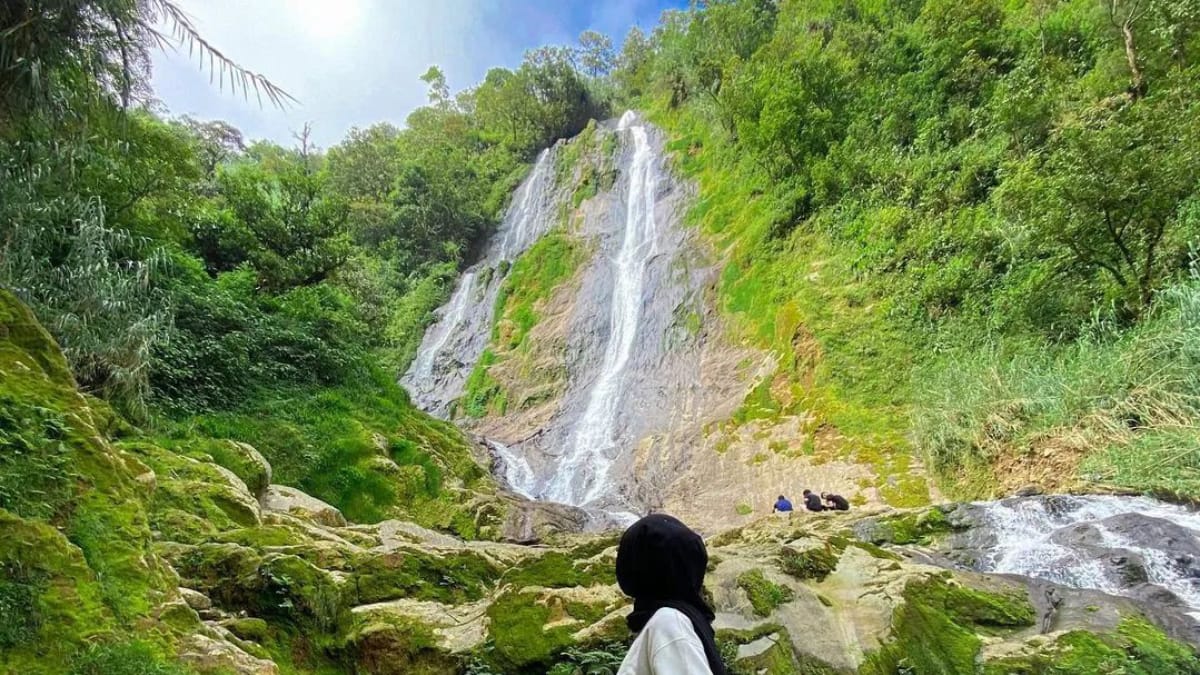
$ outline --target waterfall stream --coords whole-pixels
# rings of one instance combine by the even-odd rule
[[[603,495],[616,446],[614,427],[623,398],[622,383],[640,325],[647,264],[657,252],[656,242],[657,228],[654,211],[660,172],[644,126],[630,110],[618,122],[618,130],[627,133],[633,145],[628,181],[624,230],[621,248],[612,263],[613,286],[609,315],[609,334],[599,372],[589,394],[586,407],[576,426],[570,446],[547,486],[546,496],[552,500],[577,505],[593,501]]]
[[[471,369],[482,353],[490,334],[494,304],[504,277],[500,270],[502,263],[512,262],[553,225],[553,219],[548,217],[547,205],[553,189],[553,152],[549,149],[541,152],[530,174],[520,185],[498,231],[491,241],[483,258],[465,271],[452,297],[440,311],[438,320],[427,329],[416,357],[400,381],[412,396],[415,403],[428,412],[444,417],[449,416],[450,404],[459,397]]]
[[[973,504],[983,515],[980,522],[988,537],[975,566],[981,571],[1015,574],[1043,579],[1071,587],[1097,590],[1117,595],[1145,598],[1148,589],[1156,592],[1156,601],[1162,602],[1161,589],[1166,591],[1195,618],[1200,619],[1200,513],[1145,497],[1093,496],[1053,496],[1029,498],[1018,498]]]
[[[545,201],[546,181],[551,163],[547,160],[549,156],[549,150],[542,150],[529,177],[519,189],[510,219],[510,226],[505,229],[498,252],[499,259],[511,261],[532,244],[531,233],[542,234],[535,226],[541,220]]]
[[[435,359],[441,354],[448,341],[461,325],[474,283],[476,275],[475,271],[467,271],[461,278],[444,314],[429,332],[433,337],[431,344],[419,352],[413,364],[410,377],[414,379],[426,379],[432,376]]]
[[[679,317],[704,311],[699,299],[717,271],[705,262],[692,232],[680,226],[689,195],[687,186],[666,171],[664,135],[636,113],[628,111],[618,120],[599,123],[575,140],[560,142],[540,154],[528,176],[514,193],[504,219],[424,336],[416,360],[400,380],[417,406],[488,439],[497,477],[521,495],[585,508],[594,523],[625,522],[655,499],[626,489],[635,479],[625,471],[642,439],[664,432],[677,421],[675,415],[702,400],[727,401],[730,391],[700,392],[696,370],[701,337],[682,328]],[[539,333],[516,352],[508,345],[495,344],[498,298],[514,263],[545,234],[557,228],[587,254],[552,296],[539,300],[533,309]],[[461,403],[469,379],[489,346],[495,348],[489,370],[502,388],[503,402],[478,417],[469,417]]]

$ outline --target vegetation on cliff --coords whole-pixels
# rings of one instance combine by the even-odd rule
[[[674,134],[679,168],[700,182],[700,196],[691,217],[726,254],[720,301],[743,336],[776,353],[780,369],[747,399],[742,419],[811,411],[846,438],[838,453],[877,465],[880,475],[901,473],[914,445],[950,486],[1047,437],[1082,441],[1067,474],[1087,455],[1089,473],[1122,485],[1191,495],[1196,443],[1190,381],[1159,372],[1177,346],[1175,321],[1190,321],[1192,249],[1200,227],[1197,207],[1200,11],[1194,2],[994,2],[780,2],[733,0],[666,15],[652,36],[627,40],[616,80]],[[961,491],[988,493],[986,476]]]

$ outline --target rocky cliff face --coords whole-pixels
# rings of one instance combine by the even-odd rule
[[[771,386],[778,357],[736,343],[715,303],[715,286],[723,271],[720,253],[682,220],[692,203],[691,187],[673,173],[662,133],[638,115],[629,112],[619,120],[589,127],[584,133],[545,152],[513,198],[513,204],[481,261],[466,271],[402,381],[421,406],[495,442],[501,450],[502,478],[518,491],[536,498],[581,506],[618,520],[654,509],[666,509],[706,529],[736,525],[768,510],[776,493],[797,493],[804,487],[838,491],[858,503],[889,502],[888,484],[906,483],[920,468],[908,463],[881,468],[831,449],[839,445],[837,432],[804,413],[767,420],[748,413],[756,390]],[[819,361],[819,348],[810,343],[806,352]],[[927,498],[923,481],[918,481],[921,501]]]

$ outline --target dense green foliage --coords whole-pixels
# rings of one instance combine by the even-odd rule
[[[952,355],[999,343],[994,353],[1072,350],[1075,340],[1090,340],[1096,316],[1119,334],[1145,318],[1164,290],[1186,277],[1199,227],[1200,128],[1193,122],[1200,113],[1200,6],[1193,1],[956,2],[726,0],[666,16],[652,36],[631,35],[613,77],[674,134],[679,167],[700,182],[700,197],[691,217],[727,254],[719,300],[742,334],[779,355],[780,372],[748,398],[740,420],[812,410],[852,440],[843,452],[890,475],[905,472],[910,418],[926,429],[919,440],[939,470],[951,473],[978,453],[966,444],[929,443],[929,437],[953,437],[955,427],[931,428],[956,414],[924,402],[951,400],[962,386],[987,391],[988,362],[963,375]]]

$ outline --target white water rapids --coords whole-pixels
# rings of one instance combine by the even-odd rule
[[[1129,595],[1130,584],[1104,563],[1130,556],[1139,558],[1148,582],[1171,592],[1186,606],[1193,617],[1200,620],[1200,578],[1196,577],[1196,561],[1191,553],[1200,548],[1200,514],[1183,507],[1141,497],[1095,496],[1062,496],[1046,498],[1004,500],[979,504],[984,510],[989,532],[995,537],[995,544],[981,562],[981,571],[1016,574],[1043,579],[1071,587],[1097,590],[1116,595]]]
[[[488,440],[487,444],[493,451],[500,461],[499,474],[513,491],[529,499],[536,499],[535,490],[536,477],[528,461],[522,456],[514,452],[508,446],[493,440]]]
[[[657,252],[656,242],[657,228],[654,211],[661,170],[650,145],[646,128],[630,110],[618,122],[618,131],[626,132],[633,145],[629,173],[623,238],[621,248],[612,263],[613,285],[609,316],[609,334],[600,370],[590,392],[585,410],[576,425],[571,444],[546,487],[546,497],[551,500],[580,506],[602,497],[608,485],[608,476],[616,450],[615,427],[623,396],[622,382],[640,324],[647,264]]]

